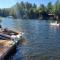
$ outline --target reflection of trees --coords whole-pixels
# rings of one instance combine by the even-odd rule
[[[57,23],[60,23],[60,20],[58,20]]]
[[[16,21],[15,19],[13,22],[14,28],[15,30],[22,31],[22,29],[20,25],[20,22],[22,21],[18,20]]]
[[[0,18],[0,26],[2,21]]]

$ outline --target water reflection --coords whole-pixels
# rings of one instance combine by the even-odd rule
[[[60,26],[56,26],[57,23],[59,24],[59,21],[56,23],[55,21],[48,20],[50,21],[44,20],[20,20],[22,19],[18,20],[20,19],[14,20],[9,19],[9,23],[10,23],[9,26],[9,28],[15,29],[21,31],[25,33],[23,37],[25,38],[25,40],[23,39],[17,47],[17,51],[14,56],[12,56],[11,60],[60,60]],[[8,26],[8,23],[7,23],[8,21],[5,20],[5,23],[4,25],[3,22],[4,24],[4,20],[2,23],[4,26],[7,26],[5,25],[6,23]],[[51,25],[51,23],[55,23],[55,25]]]
[[[50,24],[50,29],[52,29],[56,32],[58,28],[59,30],[60,27],[60,22],[56,21],[51,21]]]
[[[12,29],[13,27],[13,20],[8,18],[2,18],[2,20],[1,24],[3,28],[7,28]]]

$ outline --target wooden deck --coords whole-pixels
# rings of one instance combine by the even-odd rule
[[[13,44],[13,41],[9,40],[0,40],[0,60],[4,60],[5,56],[9,53],[14,46],[16,44]]]

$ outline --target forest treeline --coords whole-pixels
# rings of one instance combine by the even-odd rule
[[[9,16],[13,16],[15,18],[30,19],[60,19],[60,1],[58,0],[53,4],[50,2],[46,5],[42,4],[41,3],[38,7],[36,4],[32,4],[28,2],[23,2],[23,1],[20,3],[16,3],[16,5],[15,5],[10,8],[6,8],[0,9],[0,16],[5,17]]]

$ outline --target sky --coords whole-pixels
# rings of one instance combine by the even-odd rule
[[[55,0],[0,0],[0,8],[9,8],[16,4],[18,2],[22,2],[20,1],[32,3],[33,4],[34,3],[38,5],[39,6],[41,4],[45,4],[46,6],[48,2],[52,2],[53,4],[57,1]]]

